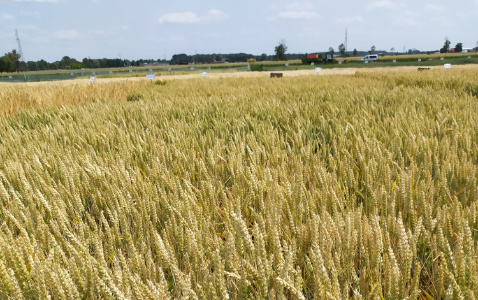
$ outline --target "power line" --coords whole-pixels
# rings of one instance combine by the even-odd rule
[[[18,52],[20,55],[20,59],[21,61],[25,62],[25,61],[22,49],[20,40],[17,29],[15,29],[17,43],[18,45]]]

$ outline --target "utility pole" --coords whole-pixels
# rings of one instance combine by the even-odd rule
[[[20,40],[17,29],[15,29],[17,43],[18,45],[18,53],[20,54],[20,58],[23,62],[24,60],[25,62],[22,49]]]
[[[346,27],[345,36],[345,51],[347,51],[347,41],[348,43],[347,39],[348,41],[347,33],[347,29]]]
[[[18,46],[18,53],[20,56],[20,61],[25,62],[25,61],[22,49],[20,40],[17,29],[15,29],[16,38]],[[18,57],[17,60],[17,64],[16,68],[18,73],[19,66],[18,61]]]

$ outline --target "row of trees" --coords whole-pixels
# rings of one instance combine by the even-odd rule
[[[445,41],[443,47],[440,49],[440,53],[446,53],[450,52],[450,47],[451,43],[449,39],[447,38],[445,38]],[[459,53],[463,51],[463,44],[461,43],[457,43],[454,49],[454,53],[455,52]]]
[[[133,60],[111,59],[104,58],[102,59],[96,59],[84,58],[81,62],[68,56],[64,56],[61,60],[50,63],[42,59],[38,61],[29,61],[27,62],[21,61],[21,55],[15,50],[13,50],[0,57],[0,73],[5,72],[31,71],[44,70],[70,69],[93,68],[111,68],[135,66],[141,66],[145,64],[150,64],[162,62],[164,63],[167,61],[148,59]]]
[[[15,51],[17,50],[12,50],[12,52],[7,52],[4,56],[0,57],[0,72],[15,72],[20,69],[20,54]]]

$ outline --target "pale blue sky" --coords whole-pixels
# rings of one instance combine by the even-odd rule
[[[273,54],[274,48],[282,38],[286,41],[289,53],[301,53],[327,50],[331,45],[335,49],[345,41],[345,29],[348,28],[348,49],[369,50],[373,44],[379,50],[389,50],[393,47],[398,51],[413,48],[421,50],[436,50],[443,45],[445,37],[449,38],[453,47],[459,41],[466,47],[476,47],[478,39],[478,0],[398,0],[367,0],[359,1],[343,0],[287,1],[281,0],[235,1],[202,1],[192,0],[168,1],[138,0],[134,1],[118,0],[0,0],[0,55],[17,48],[15,29],[19,32],[25,59],[55,61],[66,55],[80,60],[85,57],[98,58],[115,58],[120,56],[125,59],[153,58],[170,59],[173,54],[228,53],[244,52],[259,55],[263,53]]]

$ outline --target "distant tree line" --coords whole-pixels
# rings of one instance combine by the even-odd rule
[[[68,56],[64,56],[61,60],[53,62],[48,62],[43,59],[36,61],[30,61],[26,62],[22,61],[20,55],[16,50],[13,50],[0,57],[0,73],[5,72],[31,71],[46,70],[69,69],[76,69],[87,68],[91,69],[98,68],[112,68],[136,66],[142,66],[146,64],[161,63],[166,63],[165,60],[142,59],[136,60],[109,59],[108,58],[96,59],[84,58],[81,62]]]
[[[229,63],[246,62],[252,59],[256,61],[272,61],[277,59],[275,55],[268,55],[264,53],[260,55],[255,55],[244,53],[218,54],[202,54],[188,55],[183,53],[173,55],[169,63],[173,65],[186,64],[202,64],[225,63]],[[283,60],[291,60],[300,58],[300,54],[285,54],[281,53]]]
[[[20,54],[15,51],[17,50],[12,50],[12,52],[7,52],[4,56],[0,57],[0,72],[15,72],[19,70],[21,68],[20,63]]]

